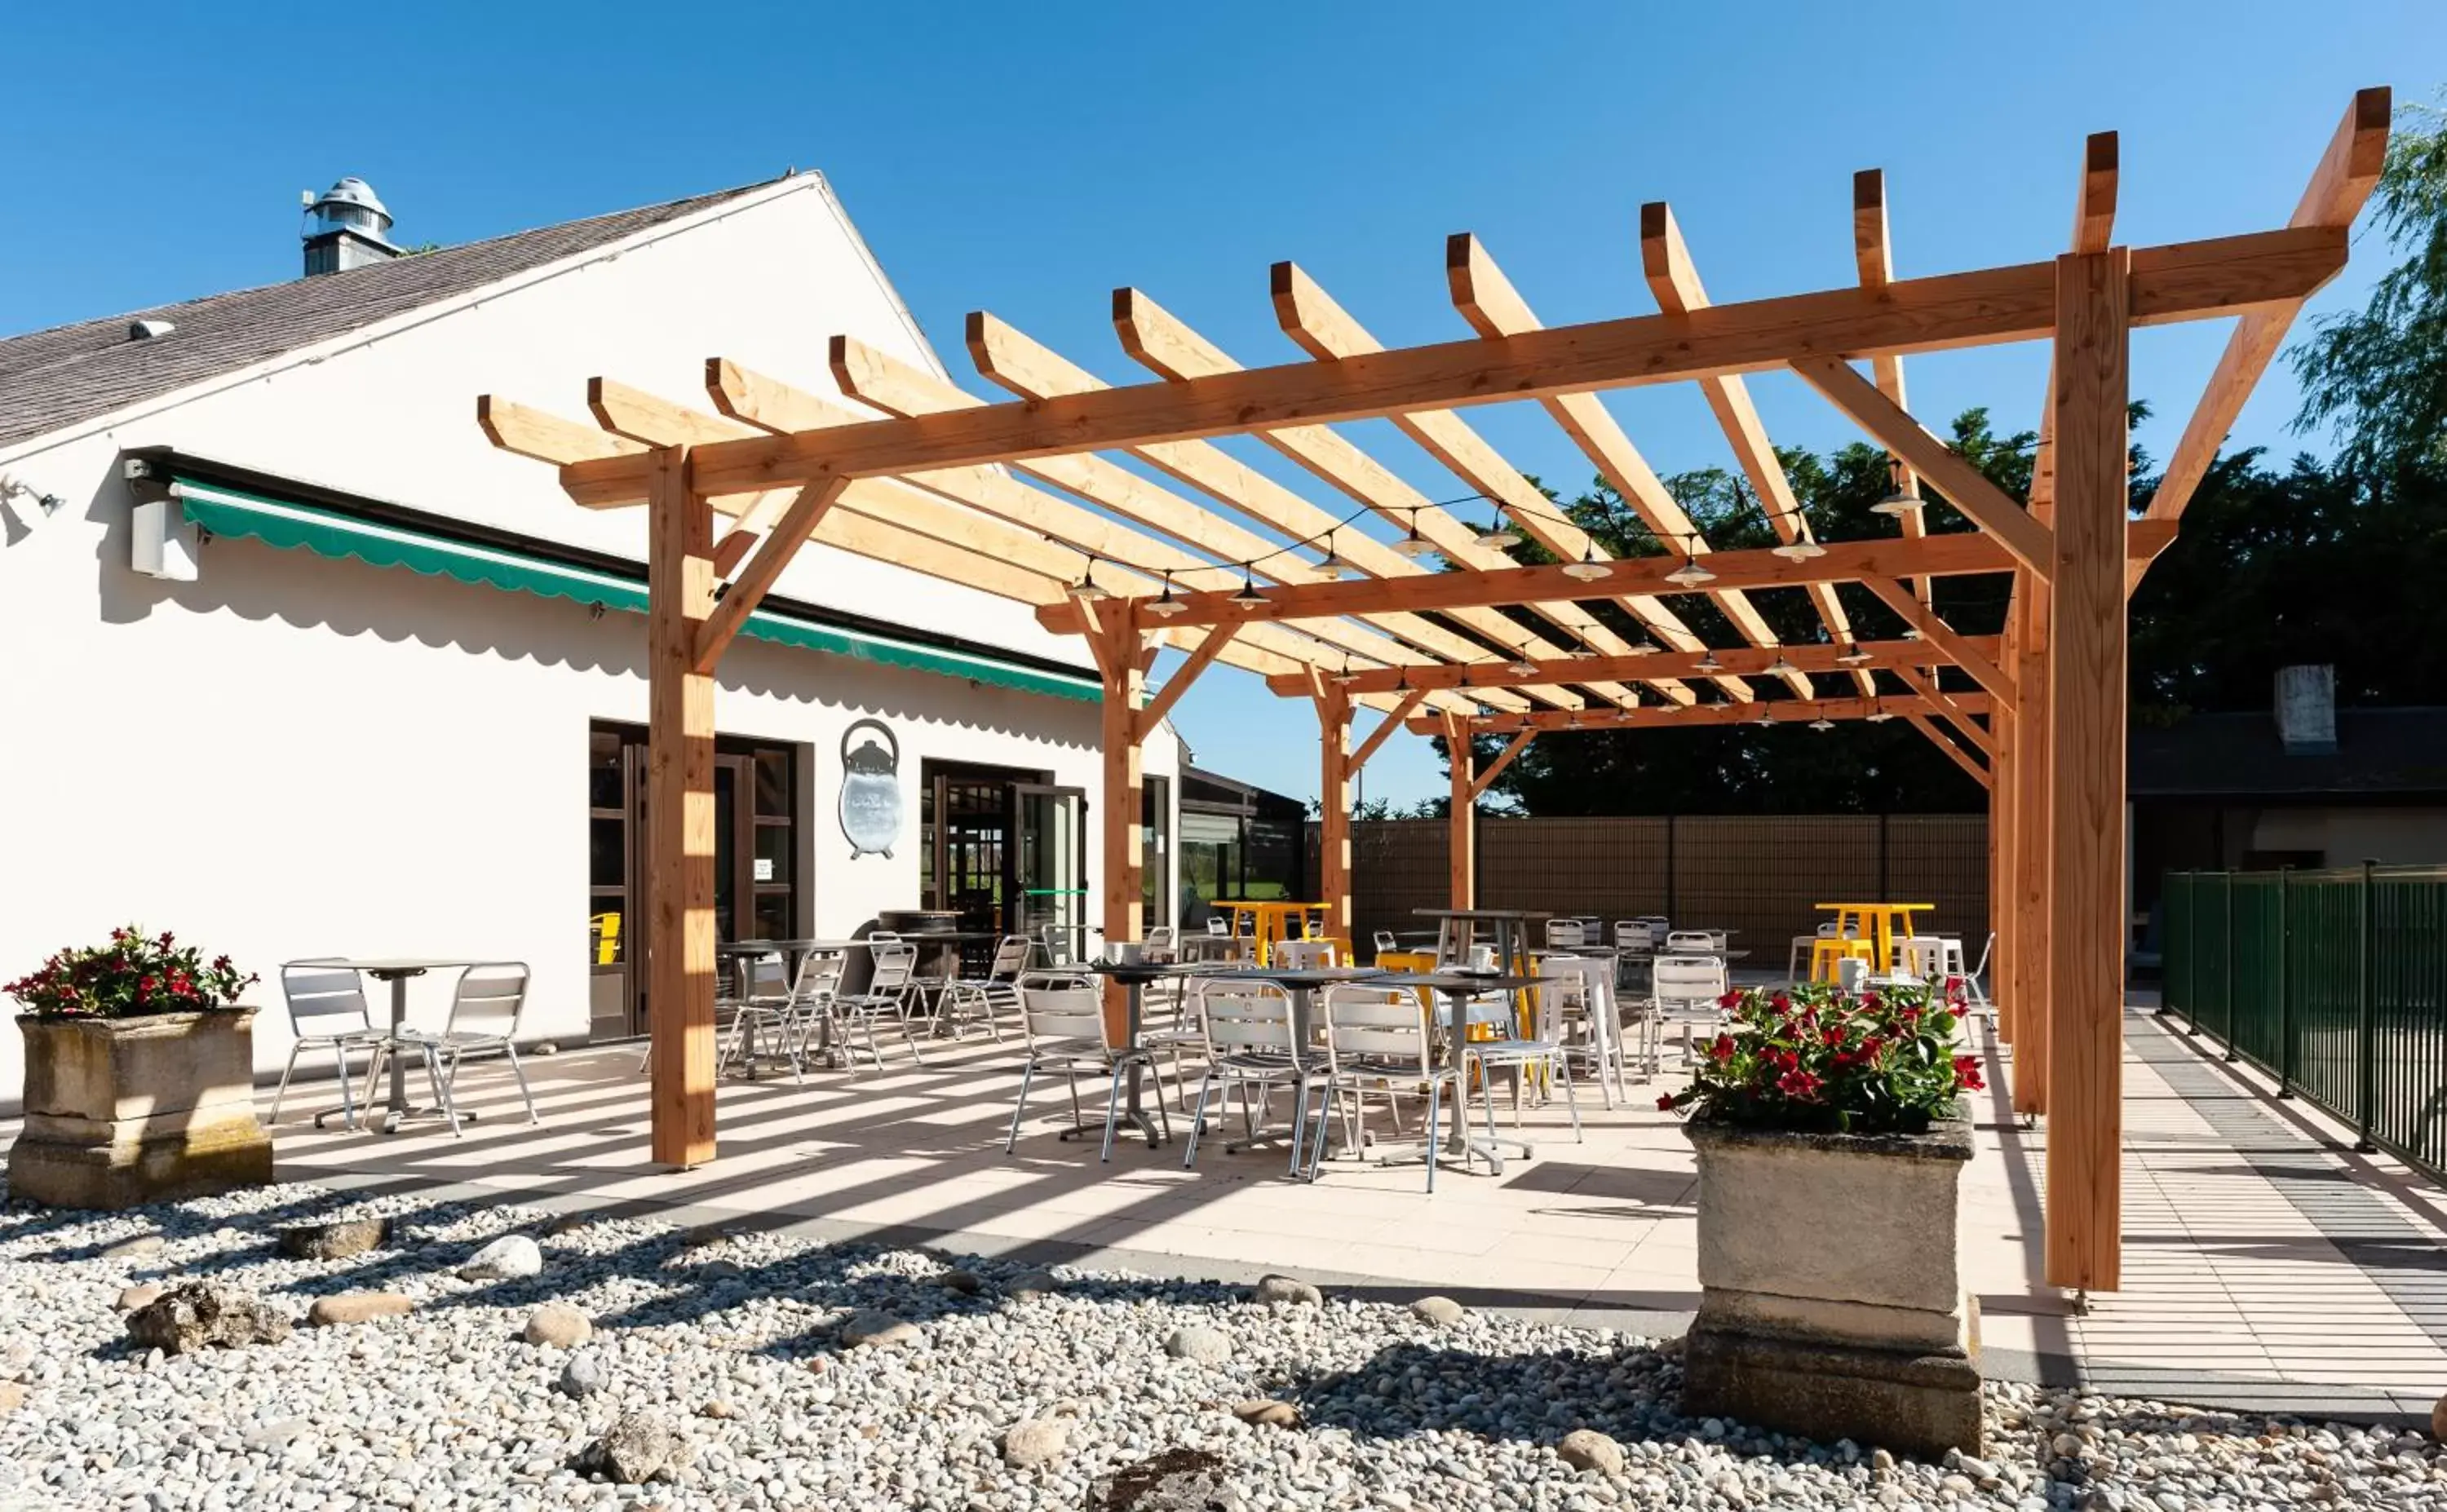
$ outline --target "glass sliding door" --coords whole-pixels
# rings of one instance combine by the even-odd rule
[[[1019,783],[1013,787],[1018,813],[1016,864],[1019,929],[1034,937],[1045,938],[1051,927],[1050,948],[1062,953],[1056,959],[1079,960],[1095,954],[1087,941],[1086,802],[1084,789]]]

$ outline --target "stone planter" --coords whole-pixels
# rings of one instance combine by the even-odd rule
[[[1959,1177],[1974,1147],[1969,1121],[1957,1118],[1920,1135],[1852,1136],[1751,1129],[1694,1121],[1685,1126],[1698,1157],[1698,1268],[1704,1296],[1685,1345],[1684,1413],[1731,1417],[1827,1441],[1840,1438],[1935,1459],[1950,1447],[1978,1455],[1982,1440],[1976,1309],[1962,1279],[1959,1239]]]
[[[253,1009],[99,1020],[46,1021],[21,1014],[16,1021],[25,1040],[25,1124],[8,1157],[9,1195],[63,1207],[118,1209],[270,1182],[273,1173],[273,1143],[254,1114]]]

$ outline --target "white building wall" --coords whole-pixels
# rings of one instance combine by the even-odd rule
[[[474,395],[488,390],[579,414],[593,372],[697,403],[704,358],[718,353],[825,392],[825,337],[844,329],[916,362],[927,360],[820,193],[792,190],[705,226],[462,312],[149,413],[0,457],[0,469],[70,501],[54,519],[0,521],[0,980],[126,920],[167,929],[260,972],[257,1063],[276,1069],[290,1046],[271,971],[280,959],[336,953],[521,958],[534,967],[531,1032],[572,1041],[588,1027],[586,757],[590,720],[646,721],[644,619],[240,541],[208,542],[196,582],[169,582],[130,573],[122,448],[156,444],[643,560],[642,511],[585,512],[565,501],[548,467],[493,451],[474,424]],[[1094,825],[1103,822],[1096,706],[740,640],[725,658],[716,709],[720,731],[801,744],[812,762],[814,803],[798,829],[819,934],[845,933],[880,909],[918,904],[917,775],[927,757],[1039,769],[1091,792],[1090,889],[1096,888]],[[776,591],[808,601],[1079,665],[1081,650],[1044,633],[1023,605],[811,546]],[[844,727],[871,713],[901,736],[908,838],[892,855],[851,858],[834,817]],[[0,1035],[0,1108],[17,1103],[22,1046]],[[1148,740],[1146,770],[1178,771],[1168,730]],[[418,1012],[439,1012],[447,982],[414,983]]]
[[[2384,864],[2447,863],[2447,807],[2338,807],[2334,808],[2273,808],[2262,810],[2253,825],[2250,848],[2266,852],[2320,852],[2329,867],[2352,866],[2367,859]]]

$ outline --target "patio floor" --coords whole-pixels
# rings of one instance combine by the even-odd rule
[[[1015,1157],[1001,1152],[1017,1069],[1014,1048],[975,1040],[931,1047],[922,1069],[896,1056],[886,1071],[723,1084],[720,1160],[684,1175],[643,1169],[647,1109],[636,1048],[600,1048],[529,1061],[544,1125],[523,1124],[508,1076],[496,1066],[470,1068],[462,1090],[484,1117],[458,1140],[429,1123],[395,1137],[313,1129],[303,1118],[330,1086],[294,1092],[277,1143],[283,1178],[465,1195],[465,1188],[556,1208],[648,1210],[681,1221],[781,1226],[825,1238],[870,1237],[1061,1262],[1236,1280],[1270,1270],[1393,1297],[1440,1291],[1474,1304],[1652,1332],[1678,1332],[1696,1304],[1692,1157],[1650,1085],[1610,1113],[1584,1087],[1584,1143],[1574,1143],[1558,1107],[1526,1116],[1538,1154],[1495,1177],[1447,1168],[1431,1199],[1416,1165],[1380,1169],[1337,1162],[1316,1186],[1287,1182],[1280,1144],[1234,1156],[1209,1142],[1187,1172],[1178,1151],[1128,1141],[1101,1166],[1094,1143],[1055,1140],[1068,1112],[1058,1087],[1039,1090]],[[2139,1006],[2126,1019],[2126,1286],[2081,1314],[2038,1279],[2042,1135],[2022,1129],[1993,1098],[1981,1110],[1982,1147],[1966,1179],[1966,1264],[1982,1307],[1990,1372],[2202,1405],[2361,1418],[2420,1418],[2447,1382],[2447,1195],[2386,1158],[2355,1156],[2342,1132],[2223,1067]]]

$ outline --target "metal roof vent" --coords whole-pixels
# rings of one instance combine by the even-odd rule
[[[166,320],[148,318],[141,318],[129,322],[127,338],[131,341],[144,341],[167,335],[177,329],[175,323]]]
[[[394,218],[367,181],[353,176],[343,178],[318,198],[309,190],[300,196],[308,214],[305,242],[305,274],[310,276],[341,272],[396,258],[402,252],[387,237]]]

